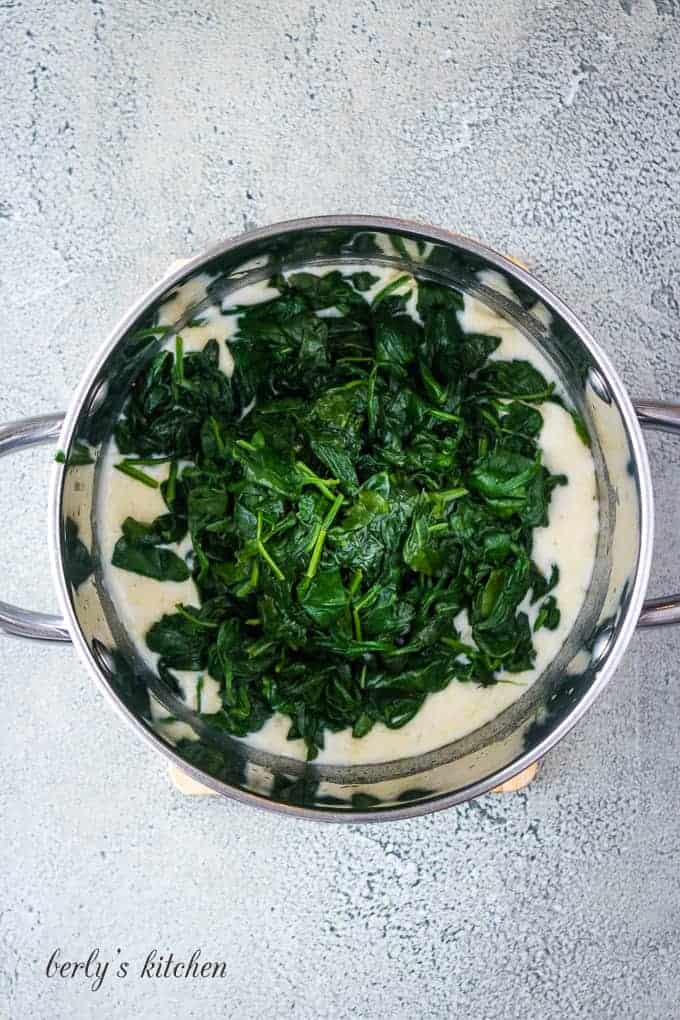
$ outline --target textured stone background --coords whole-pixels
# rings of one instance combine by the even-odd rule
[[[361,2],[120,0],[0,1],[0,307],[0,419],[63,408],[94,349],[127,306],[172,261],[244,228],[302,214],[341,211],[397,213],[458,229],[527,259],[588,321],[635,394],[679,398],[680,4],[678,0]],[[16,1020],[237,1016],[264,1018],[450,1018],[666,1018],[678,1013],[678,803],[680,630],[637,635],[617,676],[585,721],[549,758],[531,790],[402,824],[339,828],[289,821],[214,800],[187,801],[169,786],[161,761],[113,717],[69,649],[1,640],[0,1016]],[[48,450],[2,464],[0,495],[2,595],[48,610],[53,606],[44,535]],[[222,982],[107,980],[100,991],[44,977],[45,961],[56,946],[79,958],[95,946],[139,965],[150,947],[187,954],[195,946],[230,966]],[[669,590],[680,578],[677,501],[680,443],[649,439],[657,493],[656,590]]]

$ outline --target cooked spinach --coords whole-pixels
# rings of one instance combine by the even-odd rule
[[[160,351],[137,379],[114,436],[124,458],[119,468],[143,484],[159,485],[142,467],[169,460],[169,475],[159,488],[168,511],[149,524],[126,519],[112,559],[117,566],[160,580],[194,579],[200,598],[199,606],[179,605],[150,628],[146,644],[160,656],[159,671],[173,684],[172,669],[206,671],[220,684],[222,708],[202,718],[220,730],[240,736],[259,728],[276,711],[290,717],[289,739],[303,738],[311,760],[323,745],[325,731],[351,727],[355,738],[366,735],[377,721],[396,729],[415,716],[427,696],[454,681],[493,685],[501,672],[530,669],[536,656],[525,601],[543,599],[533,629],[557,627],[556,571],[546,580],[531,559],[533,528],[547,523],[552,489],[567,479],[551,474],[540,461],[541,402],[554,399],[553,388],[529,362],[488,360],[500,341],[494,336],[463,334],[456,314],[463,304],[462,294],[430,283],[417,286],[418,322],[406,309],[416,284],[410,276],[396,278],[369,302],[364,295],[378,281],[370,273],[301,273],[272,280],[280,295],[265,303],[229,310],[240,315],[230,348],[235,368],[230,379],[220,369],[218,343],[211,340],[201,352],[185,353],[179,336],[174,349]],[[192,546],[188,562],[169,547],[189,532]],[[463,642],[457,619],[465,612],[472,637]]]

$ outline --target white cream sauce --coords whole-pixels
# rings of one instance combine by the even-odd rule
[[[326,734],[325,747],[317,758],[318,763],[363,764],[382,762],[427,752],[469,734],[496,717],[518,699],[554,659],[570,632],[582,606],[593,569],[599,519],[595,472],[590,452],[577,435],[570,415],[558,405],[545,403],[540,408],[544,421],[540,439],[544,463],[552,473],[566,473],[569,485],[556,487],[551,499],[549,525],[534,532],[533,560],[546,576],[557,563],[561,576],[554,593],[562,614],[555,632],[542,628],[533,637],[537,654],[534,668],[524,673],[503,675],[499,684],[488,688],[453,681],[445,690],[429,696],[415,718],[398,731],[377,723],[368,735],[356,741],[349,730]],[[172,613],[177,602],[198,605],[198,594],[192,579],[182,583],[157,582],[111,566],[111,553],[127,515],[146,522],[166,511],[160,493],[113,469],[119,456],[113,445],[106,454],[99,490],[99,537],[106,584],[124,627],[149,665],[154,667],[157,658],[145,645],[146,630],[164,613]],[[465,332],[488,333],[502,338],[492,357],[499,359],[521,358],[530,362],[561,390],[560,380],[546,357],[512,324],[482,302],[466,294],[459,320]],[[226,342],[237,330],[237,317],[213,306],[197,313],[203,323],[181,330],[185,351],[198,350],[212,337],[220,343],[220,366],[230,376],[234,365]],[[250,745],[302,760],[306,755],[304,742],[286,740],[290,720],[277,713],[257,732],[245,739]],[[204,298],[210,278],[204,275],[182,286],[164,305],[158,322],[169,325]],[[269,299],[277,295],[264,281],[230,293],[223,305],[224,310]],[[168,711],[152,698],[152,712],[158,728],[169,739],[196,738],[190,727],[181,722],[162,722]],[[387,284],[404,275],[403,271],[368,263],[351,266],[350,272],[369,271],[379,279],[365,295],[369,301]],[[202,679],[201,711],[214,712],[220,708],[218,683],[205,674]],[[480,281],[512,300],[516,300],[502,275],[486,270],[479,274]],[[198,674],[177,673],[188,706],[196,709]],[[417,318],[415,283],[411,278],[397,292],[413,288],[408,310]],[[542,305],[533,307],[533,314],[548,324],[550,315]],[[465,640],[470,638],[464,612],[456,622]],[[169,468],[162,466],[146,470],[163,480]],[[532,623],[539,606],[529,607],[528,599],[524,607]],[[317,266],[304,270],[321,274],[331,267]],[[188,547],[185,541],[176,551],[186,553]],[[167,346],[174,346],[174,336],[169,335]]]

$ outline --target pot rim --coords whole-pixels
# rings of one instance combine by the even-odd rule
[[[72,606],[65,574],[60,527],[65,466],[54,463],[50,487],[48,515],[48,539],[52,572],[59,602],[78,656],[121,716],[152,746],[178,768],[220,796],[281,814],[331,822],[352,822],[402,820],[448,808],[485,794],[530,766],[553,748],[579,721],[607,684],[626,651],[637,624],[650,574],[653,544],[653,492],[646,445],[630,396],[610,360],[572,309],[531,273],[506,256],[466,235],[405,219],[378,216],[338,214],[287,220],[231,237],[188,259],[149,288],[116,324],[93,357],[72,398],[60,434],[59,449],[68,449],[83,405],[101,365],[140,315],[179,281],[213,259],[249,243],[310,229],[352,228],[408,234],[425,241],[454,244],[469,253],[481,257],[530,289],[569,324],[602,370],[624,420],[637,470],[639,505],[639,557],[624,618],[605,663],[585,695],[576,703],[565,718],[532,749],[491,775],[452,792],[420,802],[375,810],[313,808],[273,801],[262,795],[238,789],[192,766],[127,708],[97,665],[84,638]]]

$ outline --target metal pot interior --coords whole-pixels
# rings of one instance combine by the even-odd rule
[[[455,803],[490,788],[496,781],[545,752],[579,716],[611,673],[631,634],[648,567],[645,540],[648,512],[643,496],[647,488],[646,462],[630,403],[613,373],[563,306],[509,262],[460,237],[397,223],[346,218],[339,226],[314,220],[259,232],[222,247],[155,294],[113,339],[82,388],[66,428],[67,453],[81,441],[102,452],[136,375],[158,345],[138,342],[133,334],[154,323],[157,308],[179,284],[204,273],[203,302],[193,306],[178,323],[179,328],[209,303],[220,303],[235,287],[267,277],[283,269],[318,263],[380,262],[471,293],[511,320],[551,359],[590,432],[599,486],[600,524],[596,566],[589,594],[578,619],[556,659],[528,691],[498,718],[462,739],[427,754],[377,765],[344,767],[307,764],[255,750],[229,736],[211,731],[138,659],[102,583],[98,560],[96,507],[99,478],[97,464],[59,469],[57,499],[60,583],[77,643],[92,669],[136,725],[172,758],[176,750],[153,729],[149,708],[149,690],[177,717],[190,725],[198,738],[187,761],[192,774],[223,793],[287,811],[337,818],[403,817]],[[485,267],[502,271],[521,302],[516,305],[481,284],[474,274]],[[94,574],[76,589],[68,578],[82,542],[95,564]],[[551,310],[552,322],[549,327],[528,311],[539,300]]]

